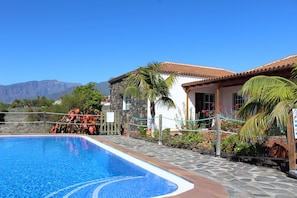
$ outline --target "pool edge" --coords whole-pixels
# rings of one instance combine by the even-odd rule
[[[160,168],[178,176],[194,184],[194,188],[178,195],[172,196],[169,198],[197,198],[197,196],[205,198],[209,197],[218,198],[228,198],[228,193],[224,186],[212,180],[188,171],[173,165],[152,157],[146,156],[130,149],[123,147],[111,142],[104,139],[100,138],[100,136],[88,136],[88,137],[119,150],[128,154],[134,157],[144,161],[150,164]]]

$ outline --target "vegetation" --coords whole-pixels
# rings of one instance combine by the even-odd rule
[[[103,101],[105,97],[102,95],[100,91],[95,88],[95,83],[90,83],[84,86],[80,86],[75,88],[72,94],[63,96],[61,105],[58,106],[62,108],[63,108],[64,111],[69,111],[69,110],[74,108],[78,108],[84,111],[89,110],[93,111],[97,109],[97,110],[101,111],[102,105],[101,106],[101,101]]]
[[[154,62],[149,64],[145,67],[141,67],[132,73],[126,78],[127,86],[124,91],[124,96],[132,96],[143,99],[148,100],[150,105],[151,123],[150,125],[152,130],[152,136],[154,136],[155,122],[155,104],[160,103],[167,106],[168,108],[173,107],[175,108],[175,105],[173,101],[169,96],[170,92],[169,91],[176,79],[176,74],[172,74],[164,80],[161,74],[161,67],[162,67],[161,63]]]
[[[75,88],[72,94],[63,96],[59,101],[50,100],[45,97],[37,97],[34,99],[15,100],[10,104],[0,104],[1,111],[11,111],[16,112],[24,110],[28,112],[15,115],[16,122],[22,121],[26,121],[34,131],[49,131],[52,133],[75,133],[98,134],[99,130],[98,126],[96,124],[99,113],[101,109],[101,101],[106,98],[101,94],[99,90],[95,89],[95,83],[89,83],[89,84]],[[14,119],[14,117],[7,117],[5,112],[0,114],[0,124],[8,124],[5,119]],[[21,124],[22,129],[26,125]],[[69,114],[69,116],[65,116],[65,114]],[[89,114],[97,114],[93,116]],[[12,128],[9,130],[16,130]],[[52,113],[46,113],[48,112],[54,112]],[[75,112],[73,115],[72,111]]]
[[[48,107],[52,105],[54,101],[54,100],[47,99],[45,96],[39,97],[41,96],[37,96],[35,99],[29,100],[31,99],[26,99],[20,100],[18,99],[14,100],[10,106],[11,108],[24,107],[30,107],[28,108],[35,107]]]
[[[53,100],[48,99],[43,96],[41,97],[39,96],[34,99],[30,100],[31,99],[25,99],[21,100],[17,99],[12,102],[12,104],[4,104],[0,103],[0,108],[2,111],[6,110],[6,111],[10,108],[27,108],[27,112],[47,112],[64,113],[68,113],[71,109],[78,108],[84,111],[83,113],[88,113],[88,111],[92,112],[97,111],[95,112],[101,111],[101,101],[103,101],[105,97],[101,93],[100,91],[95,88],[95,83],[90,83],[84,86],[80,86],[75,88],[72,94],[69,94],[62,96],[60,104],[55,104]],[[58,115],[51,115],[45,118],[43,113],[38,114],[32,114],[28,116],[28,121],[40,121],[44,119],[54,121],[58,120],[61,117]],[[1,120],[1,114],[0,117]]]
[[[179,107],[177,111],[178,112],[175,116],[176,128],[183,130],[196,130],[200,128],[205,128],[205,124],[204,122],[200,122],[200,123],[193,117],[192,108],[190,110],[190,116],[189,120],[185,120],[186,115],[185,104],[183,102],[182,111]],[[199,118],[198,114],[197,117]]]
[[[10,105],[6,104],[0,102],[0,112],[7,112],[8,110],[6,109],[8,109]],[[5,122],[5,113],[0,113],[0,124],[4,124],[2,123]]]
[[[167,128],[162,131],[162,140],[161,140],[163,144],[170,147],[188,149],[192,150],[196,150],[200,145],[203,141],[203,138],[201,133],[197,132],[183,132],[182,135],[176,135],[172,136],[170,133],[170,129]],[[141,138],[146,140],[147,141],[159,141],[159,132],[157,129],[155,132],[155,137],[151,137],[150,135],[146,134],[146,131],[144,127],[140,127],[139,130],[139,136],[133,136],[136,138]]]
[[[24,100],[17,99],[12,102],[12,104],[6,104],[0,103],[0,109],[4,110],[10,108],[27,108],[31,109],[30,111],[38,109],[37,111],[45,111],[65,113],[74,108],[97,110],[101,110],[101,101],[103,101],[105,97],[101,93],[100,91],[95,88],[95,83],[90,83],[83,86],[77,86],[71,94],[67,94],[61,97],[61,104],[54,104],[55,100],[48,99],[44,96],[38,96],[34,99],[22,99]]]
[[[261,76],[256,76],[248,80],[243,86],[240,91],[240,95],[247,95],[249,98],[247,102],[240,108],[239,114],[242,118],[247,120],[241,129],[239,135],[239,139],[246,141],[256,141],[260,138],[261,139],[267,134],[270,128],[277,128],[280,130],[285,131],[286,125],[288,121],[288,116],[292,108],[297,108],[297,100],[296,96],[297,90],[297,84],[292,80],[277,76],[269,76],[259,75]],[[297,65],[295,65],[292,71],[292,78],[297,78]]]
[[[11,106],[9,104],[5,104],[0,102],[0,112],[4,112],[8,110],[7,109]]]

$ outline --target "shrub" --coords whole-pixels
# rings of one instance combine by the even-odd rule
[[[234,152],[234,148],[236,144],[237,139],[237,135],[232,135],[229,137],[223,141],[222,140],[221,146],[221,150],[227,153],[228,154],[232,154]]]
[[[251,156],[251,153],[255,153],[252,151],[254,150],[253,145],[247,142],[237,142],[234,148],[234,153],[237,155]]]
[[[182,133],[184,134],[180,135],[171,136],[169,132],[167,131],[164,133],[165,135],[163,139],[163,143],[168,146],[172,147],[188,149],[192,149],[197,148],[199,144],[203,141],[201,134],[197,132],[184,132]]]
[[[234,151],[236,155],[253,156],[262,156],[267,154],[267,146],[263,143],[255,142],[257,143],[242,142],[238,142],[240,143],[237,143],[234,149]]]
[[[238,132],[241,128],[243,125],[243,123],[241,122],[230,120],[222,120],[221,124],[221,128],[223,131]]]
[[[180,136],[178,135],[174,135],[176,136],[173,136],[169,138],[168,139],[165,143],[164,141],[163,144],[167,145],[167,146],[175,148],[179,148],[180,146],[179,147],[180,143]]]
[[[141,136],[142,137],[146,137],[146,132],[147,128],[142,126],[141,125],[138,129],[140,137]]]

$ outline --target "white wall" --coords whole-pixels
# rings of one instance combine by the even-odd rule
[[[237,113],[236,112],[233,108],[233,94],[238,92],[241,88],[243,86],[233,86],[231,87],[221,88],[220,93],[221,91],[221,102],[220,100],[221,106],[221,114],[225,116],[233,116]]]
[[[181,76],[179,75],[176,82],[172,88],[170,90],[170,97],[174,102],[176,106],[175,110],[174,108],[172,108],[168,109],[167,107],[156,105],[156,118],[155,122],[158,128],[159,128],[159,115],[161,114],[163,118],[162,121],[162,129],[169,128],[172,130],[177,130],[176,126],[177,122],[176,123],[175,118],[181,119],[185,120],[185,114],[184,110],[186,99],[186,94],[184,90],[181,85],[185,83],[201,80],[204,78],[200,78],[191,76]],[[150,112],[148,108],[148,118],[151,118]],[[168,77],[168,75],[164,75],[162,76],[164,79]],[[179,109],[181,112],[181,114],[178,113]]]
[[[220,88],[220,94],[221,114],[225,116],[232,117],[237,113],[233,108],[233,93],[237,93],[241,88],[243,86],[231,86],[233,87]],[[193,112],[196,112],[194,111],[195,107],[195,93],[214,93],[216,96],[216,84],[212,84],[214,85],[205,86],[204,85],[202,89],[201,87],[192,88],[189,94],[189,109],[193,108]]]
[[[159,116],[162,115],[162,129],[169,128],[172,130],[179,130],[179,120],[185,120],[185,116],[186,114],[185,110],[186,100],[186,93],[181,85],[185,83],[202,80],[205,78],[201,78],[189,76],[178,76],[175,84],[170,90],[170,97],[174,102],[177,108],[173,108],[167,109],[169,108],[156,104],[156,117],[155,122],[158,129],[159,129]],[[238,92],[242,86],[234,86],[232,87],[220,88],[221,100],[221,113],[225,116],[233,115],[236,113],[233,109],[233,101],[232,94]],[[208,86],[198,87],[191,90],[188,95],[189,98],[188,103],[189,117],[195,118],[195,93],[212,93],[216,94],[216,85],[210,85]],[[149,118],[151,118],[150,111],[148,108],[147,116]],[[161,75],[164,79],[168,77],[168,75]],[[148,102],[148,106],[149,108],[149,100]]]
[[[195,94],[198,93],[212,93],[216,94],[216,85],[209,85],[211,86],[198,87],[195,89],[196,88],[191,89],[191,91],[189,93],[189,110],[192,109],[193,115],[191,115],[189,113],[189,117],[192,116],[194,119],[195,117]]]

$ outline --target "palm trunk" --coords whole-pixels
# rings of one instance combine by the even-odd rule
[[[152,117],[150,125],[151,125],[151,135],[154,139],[155,135],[154,137],[155,125],[155,104],[154,102],[150,102],[150,112]]]
[[[154,139],[155,135],[154,137],[155,125],[155,118],[152,118],[151,121],[151,135]]]

